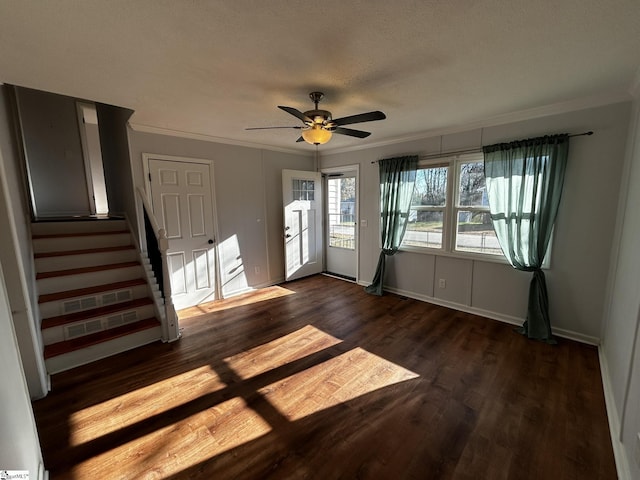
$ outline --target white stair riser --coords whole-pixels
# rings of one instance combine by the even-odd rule
[[[131,238],[129,233],[122,233],[118,234],[113,234],[90,236],[81,236],[48,238],[39,238],[33,239],[33,247],[35,253],[53,252],[86,249],[131,245]]]
[[[92,295],[87,295],[43,303],[39,304],[39,309],[41,314],[41,318],[48,318],[73,312],[87,310],[98,307],[115,303],[142,298],[149,296],[149,289],[147,285],[138,285],[121,289],[105,291]],[[130,290],[130,298],[123,298],[124,294],[120,293],[121,300],[117,302],[105,301],[105,297],[110,300],[107,296],[126,291]],[[86,308],[71,309],[70,307],[65,308],[65,304],[70,304],[73,302],[84,304]]]
[[[67,340],[118,327],[124,324],[131,323],[155,316],[154,306],[152,304],[117,312],[107,315],[81,320],[77,322],[49,328],[42,330],[43,340],[44,345],[49,345]]]
[[[129,229],[125,220],[109,220],[107,221],[80,221],[58,222],[44,222],[32,223],[31,228],[32,235],[46,235],[72,233],[83,233],[111,231],[120,231]]]
[[[92,253],[39,258],[35,259],[36,270],[39,272],[46,272],[69,269],[118,263],[137,261],[139,257],[135,249],[128,249],[109,252]]]
[[[106,284],[135,279],[143,275],[143,268],[139,265],[136,266],[84,273],[80,274],[60,276],[36,280],[39,294],[47,294]]]
[[[83,349],[50,358],[45,361],[48,373],[53,374],[58,373],[83,365],[141,346],[160,340],[162,335],[161,326],[149,329],[105,342]]]

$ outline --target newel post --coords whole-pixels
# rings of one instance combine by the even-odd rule
[[[169,247],[169,243],[165,229],[161,228],[158,232],[158,244],[162,260],[163,280],[163,292],[164,298],[166,319],[163,326],[163,333],[164,341],[171,342],[178,340],[181,336],[179,330],[177,313],[173,304],[172,298],[169,266],[167,256],[167,251]]]

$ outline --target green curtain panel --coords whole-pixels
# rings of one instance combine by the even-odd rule
[[[513,267],[519,270],[534,272],[530,287],[526,321],[518,331],[530,338],[554,343],[549,315],[549,303],[545,277],[541,267],[549,244],[561,197],[569,148],[569,135],[561,134],[483,147],[487,192],[492,222],[503,253]]]
[[[406,156],[379,160],[380,188],[381,235],[382,247],[372,285],[365,287],[365,292],[376,295],[382,295],[385,270],[386,257],[396,254],[401,243],[406,229],[416,176],[418,156]]]

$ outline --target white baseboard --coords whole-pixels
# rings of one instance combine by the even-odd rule
[[[502,322],[517,326],[521,326],[526,319],[503,314],[453,302],[451,302],[437,298],[385,286],[383,290],[414,299],[477,315]],[[553,327],[553,332],[556,336],[596,346],[600,344],[599,338],[586,335],[572,331]],[[369,284],[359,281],[358,284],[364,286]]]
[[[267,286],[271,286],[280,284],[285,282],[286,280],[284,276],[280,276],[265,283],[265,287]],[[263,288],[263,287],[259,287],[259,288]]]
[[[37,476],[38,480],[49,480],[49,472],[45,469],[43,464],[39,462],[38,468],[38,472]]]
[[[224,292],[223,299],[226,299],[240,295],[254,291],[264,288],[270,287],[284,282],[284,278],[278,280],[278,279],[265,282],[231,291]]]
[[[620,419],[615,402],[609,374],[608,366],[606,358],[600,345],[598,351],[603,388],[608,421],[615,461],[619,480],[632,480],[626,451],[620,439]]]

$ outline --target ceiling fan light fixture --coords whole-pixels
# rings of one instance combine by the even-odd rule
[[[289,128],[301,131],[301,135],[295,142],[305,142],[315,146],[324,144],[331,140],[333,133],[359,138],[366,138],[372,134],[369,132],[343,127],[346,125],[382,120],[387,117],[382,111],[374,111],[353,115],[333,119],[330,111],[318,109],[318,104],[324,95],[320,92],[311,92],[309,95],[314,104],[314,109],[302,112],[295,108],[279,105],[278,108],[284,111],[302,121],[302,125],[286,127],[282,126],[249,128],[245,130],[252,130],[278,128]]]
[[[301,132],[303,139],[308,143],[314,145],[319,145],[327,143],[331,139],[332,135],[330,131],[325,129],[319,124],[315,124],[308,129],[306,129]]]

